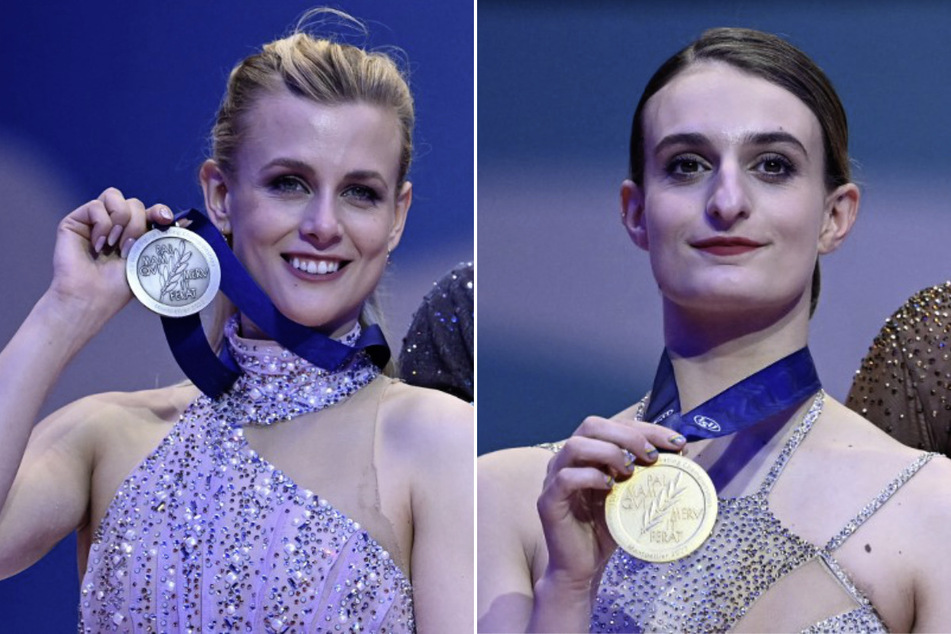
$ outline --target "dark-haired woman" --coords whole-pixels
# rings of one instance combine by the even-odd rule
[[[629,178],[621,186],[622,222],[635,245],[647,251],[663,300],[665,350],[650,395],[610,419],[589,416],[568,440],[547,446],[501,451],[479,459],[479,626],[481,631],[898,631],[943,629],[951,620],[951,607],[940,595],[951,580],[951,561],[941,533],[951,518],[951,462],[902,446],[824,393],[807,349],[810,314],[818,295],[818,257],[839,248],[857,218],[859,189],[850,181],[845,113],[828,79],[806,55],[776,36],[744,29],[713,29],[666,62],[648,83],[633,118]],[[704,472],[666,479],[661,452],[681,452]],[[605,516],[626,504],[646,548]],[[681,505],[684,481],[710,482],[698,488],[718,501]],[[618,547],[618,535],[638,557]],[[669,542],[680,550],[662,552]]]

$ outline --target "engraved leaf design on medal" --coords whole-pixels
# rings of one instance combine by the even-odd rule
[[[679,487],[679,483],[682,473],[678,472],[675,478],[667,483],[667,485],[651,502],[645,510],[643,518],[643,528],[640,530],[642,535],[651,530],[664,521],[676,503],[677,499],[687,490],[687,486]]]
[[[188,261],[191,257],[192,253],[186,250],[186,244],[184,240],[178,239],[178,243],[180,247],[179,249],[172,248],[170,253],[167,252],[162,254],[163,263],[167,266],[161,267],[160,274],[161,290],[159,296],[160,299],[175,288],[175,284],[188,284],[184,274],[186,270]]]

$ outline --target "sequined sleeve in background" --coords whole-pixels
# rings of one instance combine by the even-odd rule
[[[921,291],[914,295],[888,319],[866,355],[855,378],[847,400],[848,406],[906,445],[951,456],[951,317],[951,281]]]
[[[469,402],[473,402],[473,341],[474,337],[473,266],[471,262],[458,265],[437,281],[418,309],[403,343],[400,359],[400,373],[403,380],[410,384],[442,390]]]

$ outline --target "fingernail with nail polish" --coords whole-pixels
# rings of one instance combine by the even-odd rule
[[[111,230],[108,235],[107,241],[110,246],[114,246],[122,232],[123,228],[121,225],[115,225]]]
[[[132,247],[135,242],[135,239],[130,237],[124,242],[120,250],[120,254],[123,259],[127,258],[128,254]]]
[[[645,445],[645,449],[647,453],[648,457],[652,458],[658,454],[658,449],[649,443]]]
[[[100,236],[96,241],[94,248],[95,252],[101,252],[105,244],[106,240],[106,236]]]
[[[159,212],[160,216],[165,219],[170,221],[174,219],[174,216],[170,209],[163,207]]]
[[[625,469],[630,470],[633,466],[635,462],[635,456],[630,452],[625,450],[624,452],[626,461],[625,464]]]
[[[670,442],[677,445],[681,445],[686,443],[686,438],[679,434],[669,438]]]

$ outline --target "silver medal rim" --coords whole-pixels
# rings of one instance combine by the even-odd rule
[[[183,317],[197,313],[211,303],[219,290],[221,275],[220,263],[213,249],[205,239],[190,230],[172,226],[166,229],[154,229],[141,236],[133,245],[127,257],[126,272],[128,283],[135,297],[150,310],[163,316],[174,317]],[[198,250],[205,259],[209,270],[209,280],[205,291],[192,302],[178,306],[167,305],[154,299],[146,292],[139,279],[137,271],[139,259],[146,248],[156,241],[169,237],[177,237],[185,240]]]

